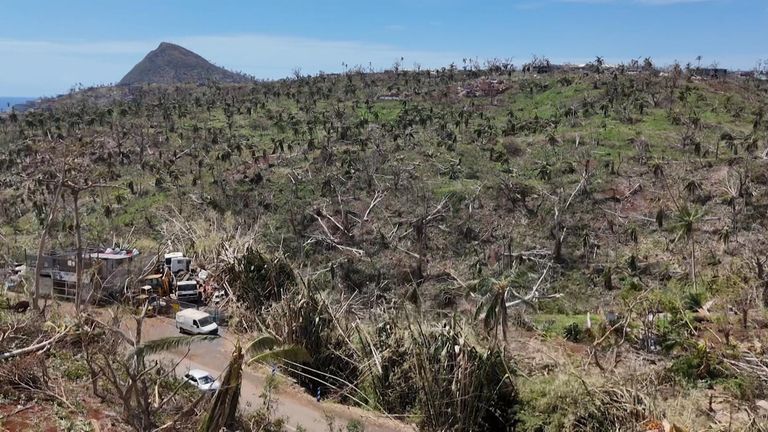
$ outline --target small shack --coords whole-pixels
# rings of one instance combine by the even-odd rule
[[[103,250],[89,250],[83,253],[82,262],[83,266],[81,294],[80,298],[84,301],[89,299],[94,302],[107,298],[117,299],[121,297],[129,280],[133,275],[134,269],[132,265],[135,257],[139,254],[139,250],[116,250],[111,248]],[[40,294],[62,300],[74,301],[76,297],[76,251],[57,252],[53,251],[42,256],[42,264],[40,274]],[[36,267],[35,256],[28,260],[27,270],[33,272]]]

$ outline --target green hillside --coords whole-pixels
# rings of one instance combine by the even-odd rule
[[[768,277],[765,273],[768,196],[768,82],[747,77],[700,78],[694,69],[608,68],[598,62],[585,68],[538,74],[514,71],[506,64],[424,71],[362,71],[253,83],[92,89],[73,93],[27,114],[0,117],[2,240],[9,262],[23,249],[34,251],[59,183],[64,197],[51,229],[52,248],[74,246],[76,201],[85,246],[134,245],[149,253],[173,247],[223,276],[238,299],[232,328],[264,328],[312,353],[312,367],[355,385],[335,396],[346,403],[404,416],[424,430],[500,430],[501,425],[521,431],[632,430],[647,421],[667,419],[688,430],[716,430],[728,422],[749,431],[765,413],[754,403],[768,396],[766,368]]]

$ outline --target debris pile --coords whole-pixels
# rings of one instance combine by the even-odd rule
[[[377,96],[377,100],[384,101],[400,101],[405,99],[405,97],[396,92],[388,92],[390,93],[385,93]]]
[[[506,92],[509,88],[502,80],[492,79],[487,79],[483,78],[478,80],[467,83],[459,87],[459,96],[471,98],[474,97],[494,97]]]
[[[141,307],[148,302],[153,313],[168,313],[169,303],[177,303],[186,307],[196,307],[200,305],[211,305],[218,306],[228,297],[228,293],[225,289],[221,289],[209,271],[200,267],[192,265],[192,259],[186,256],[181,252],[172,252],[164,254],[162,262],[158,262],[155,267],[149,269],[149,274],[140,279],[137,288],[127,293],[135,306]]]

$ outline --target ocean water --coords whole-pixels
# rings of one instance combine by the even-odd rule
[[[28,97],[8,97],[0,96],[0,112],[10,111],[11,107],[15,105],[24,103],[31,100],[33,100],[36,98]]]

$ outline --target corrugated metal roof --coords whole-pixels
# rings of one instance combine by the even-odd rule
[[[92,253],[88,256],[92,258],[105,259],[113,259],[115,260],[131,258],[135,255],[131,254],[124,254],[104,253]]]

